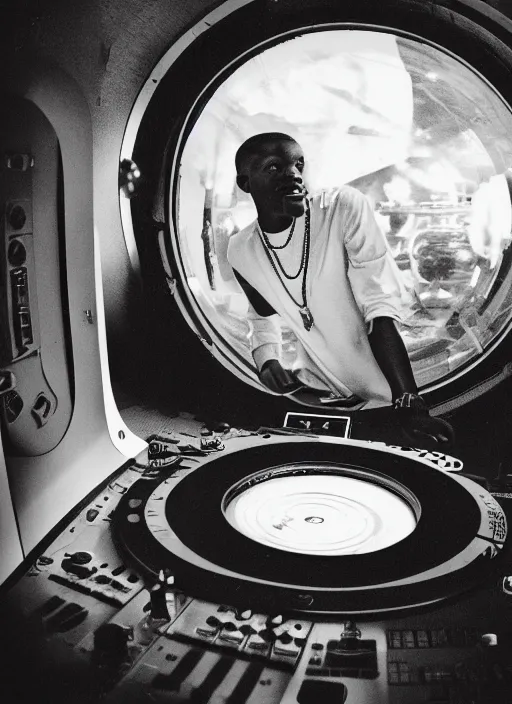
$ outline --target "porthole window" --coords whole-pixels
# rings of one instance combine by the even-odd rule
[[[261,132],[286,132],[302,145],[306,158],[306,181],[310,193],[324,192],[326,197],[346,183],[366,194],[402,276],[405,292],[406,316],[401,330],[419,387],[426,389],[446,381],[483,357],[510,326],[512,301],[510,261],[511,207],[508,167],[512,153],[512,114],[509,106],[483,77],[461,60],[435,45],[408,36],[367,30],[333,29],[294,37],[257,53],[229,75],[210,96],[200,113],[189,116],[193,123],[179,160],[176,233],[189,291],[199,309],[228,347],[250,366],[252,362],[248,344],[247,300],[234,277],[226,256],[229,238],[257,217],[251,197],[236,187],[234,154],[244,139]],[[295,360],[295,339],[292,331],[283,326],[284,356],[289,365]]]

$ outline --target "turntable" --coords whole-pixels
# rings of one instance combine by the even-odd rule
[[[510,561],[505,510],[485,487],[464,475],[461,461],[438,453],[339,437],[262,431],[204,435],[196,422],[194,439],[176,429],[149,440],[148,448],[101,489],[35,560],[27,573],[10,591],[1,613],[9,646],[6,682],[20,702],[43,692],[54,702],[74,700],[81,703],[183,702],[312,704],[316,702],[416,702],[420,696],[457,691],[461,701],[484,703],[490,690],[496,702],[507,702],[510,606],[507,590]],[[482,678],[473,681],[469,673],[473,667],[501,674],[486,675],[486,693],[482,695]],[[19,653],[31,672],[30,682],[20,677]]]
[[[171,477],[139,481],[124,495],[118,507],[114,527],[121,548],[142,571],[155,579],[161,569],[171,568],[179,584],[196,595],[242,605],[250,603],[264,610],[287,609],[320,615],[331,613],[353,614],[372,613],[426,604],[459,592],[487,572],[487,562],[502,549],[506,536],[506,517],[494,498],[479,485],[454,473],[443,472],[420,454],[378,444],[328,438],[270,437],[251,441],[207,459],[189,469],[177,469]]]

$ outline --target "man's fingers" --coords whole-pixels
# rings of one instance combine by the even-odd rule
[[[300,388],[301,384],[296,378],[289,374],[287,374],[285,378],[284,376],[280,381],[283,389],[288,393],[296,389]]]
[[[425,430],[413,429],[413,434],[419,438],[421,437],[427,439],[431,440],[437,443],[449,443],[450,439],[446,436],[440,433],[434,434],[430,433]]]
[[[270,390],[280,394],[289,393],[294,390],[300,388],[301,384],[296,378],[285,369],[279,365],[272,365],[274,366],[265,368],[260,375],[260,379]]]

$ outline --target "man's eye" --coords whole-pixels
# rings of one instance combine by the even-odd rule
[[[268,165],[267,169],[269,172],[276,171],[277,169],[277,165],[275,164],[272,164]]]
[[[302,172],[303,171],[305,166],[304,162],[300,161],[298,162],[297,163],[297,167],[300,172]]]

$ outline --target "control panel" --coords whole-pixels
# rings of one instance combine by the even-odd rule
[[[12,97],[3,98],[7,108],[0,116],[0,377],[9,377],[10,383],[0,388],[0,405],[6,455],[40,455],[53,449],[63,437],[71,418],[72,406],[66,326],[65,260],[59,232],[59,210],[62,206],[59,196],[59,147],[56,134],[42,113],[30,101]]]

